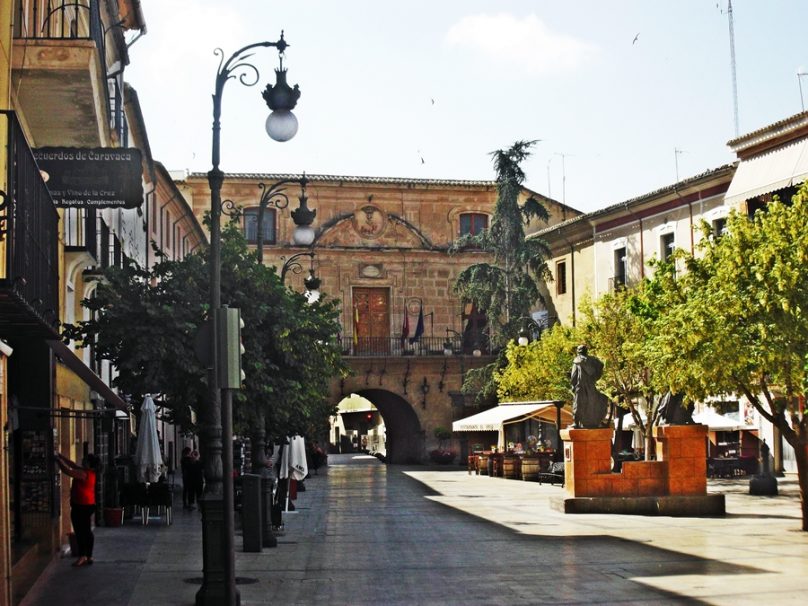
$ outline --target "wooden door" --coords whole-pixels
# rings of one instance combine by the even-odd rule
[[[390,352],[390,331],[389,288],[355,288],[353,292],[354,318],[354,348],[356,353],[369,355],[386,354]]]

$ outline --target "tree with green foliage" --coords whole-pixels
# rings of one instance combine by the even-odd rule
[[[666,369],[655,366],[653,358],[648,356],[647,345],[652,336],[654,312],[658,304],[655,287],[649,280],[644,280],[633,286],[628,286],[604,293],[595,301],[584,299],[581,306],[583,340],[604,363],[604,372],[599,382],[600,389],[605,393],[611,402],[628,410],[643,439],[645,457],[648,461],[653,453],[652,440],[652,427],[658,423],[659,409],[662,399],[669,389],[666,383]],[[669,272],[673,265],[656,263],[659,274]]]
[[[495,352],[518,333],[521,319],[528,315],[531,306],[541,299],[537,280],[550,278],[545,259],[549,258],[549,250],[545,242],[539,239],[526,240],[524,228],[534,216],[545,221],[550,217],[541,202],[532,196],[520,202],[525,176],[520,164],[528,158],[535,141],[517,141],[508,149],[493,152],[498,197],[489,228],[478,234],[467,234],[456,240],[450,248],[450,253],[471,249],[489,253],[493,261],[473,264],[459,274],[454,285],[454,293],[486,314],[489,345]],[[504,366],[504,358],[500,357],[498,361],[469,373],[468,380],[463,389],[464,393],[476,393],[478,404],[493,404],[492,399],[496,391],[494,372]]]
[[[521,347],[514,340],[508,344],[505,354],[508,366],[495,373],[498,397],[500,401],[538,400],[561,400],[571,405],[572,395],[569,377],[575,353],[575,347],[580,341],[579,331],[575,328],[557,324],[547,330],[543,331],[539,339]]]
[[[710,395],[735,394],[744,396],[764,418],[774,425],[795,451],[802,502],[802,530],[808,530],[808,419],[803,406],[808,379],[808,185],[803,185],[790,204],[773,201],[751,218],[733,212],[727,220],[727,231],[718,238],[705,224],[698,257],[681,254],[689,271],[676,279],[677,287],[670,291],[669,305],[659,314],[656,324],[658,331],[653,343],[655,354],[670,370],[669,380],[674,390],[699,401]]]
[[[494,348],[500,347],[517,333],[520,319],[526,316],[533,304],[541,299],[537,280],[550,278],[546,260],[550,254],[546,243],[539,239],[526,240],[524,228],[534,216],[545,221],[550,217],[541,202],[531,196],[521,203],[519,199],[525,177],[520,164],[529,157],[534,141],[517,141],[510,149],[493,151],[498,196],[489,229],[477,234],[466,234],[453,243],[450,252],[473,249],[492,254],[492,263],[479,263],[471,265],[460,273],[454,285],[454,291],[465,301],[472,303],[487,316],[490,342]]]
[[[234,396],[234,428],[237,433],[253,432],[268,426],[271,434],[281,436],[296,432],[306,435],[325,426],[334,409],[327,400],[328,380],[345,372],[336,338],[339,328],[337,302],[323,298],[310,306],[303,295],[289,291],[281,282],[274,268],[257,263],[255,254],[250,252],[238,226],[232,222],[222,230],[222,302],[240,308],[245,327],[241,335],[246,350],[241,360],[246,377],[243,387]],[[208,312],[209,273],[205,251],[174,262],[158,254],[159,262],[149,271],[130,263],[108,269],[93,298],[81,302],[92,312],[92,319],[65,327],[63,337],[75,340],[79,346],[92,346],[96,358],[109,360],[118,372],[112,383],[139,405],[145,393],[155,394],[170,418],[184,430],[196,431],[191,412],[201,412],[208,398],[206,369],[195,354],[195,341]]]

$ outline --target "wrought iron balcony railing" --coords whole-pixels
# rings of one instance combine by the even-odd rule
[[[63,216],[65,246],[67,252],[87,252],[95,263],[99,262],[100,257],[98,233],[101,219],[95,208],[65,208]]]
[[[342,336],[341,341],[342,353],[346,356],[385,357],[390,356],[433,356],[456,355],[474,355],[475,349],[479,350],[480,355],[489,355],[488,347],[484,345],[476,347],[468,344],[464,344],[462,338],[458,336],[452,336],[448,339],[443,337],[431,337],[421,336],[417,341],[410,343],[409,339],[402,339],[398,337],[362,337]]]
[[[0,335],[17,336],[31,334],[53,339],[57,334],[59,301],[58,283],[58,214],[21,128],[13,112],[1,110],[0,131],[6,133],[7,164],[5,168],[7,191],[0,191],[0,296]]]
[[[16,17],[13,30],[15,38],[29,40],[88,40],[94,42],[97,49],[102,69],[106,70],[107,63],[105,33],[116,24],[104,27],[99,0],[17,0]],[[108,94],[105,99],[111,129],[118,135],[121,146],[127,146],[128,131],[123,106],[122,78],[120,74],[107,75]]]

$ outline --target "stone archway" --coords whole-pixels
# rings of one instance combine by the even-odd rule
[[[363,389],[352,392],[367,399],[376,407],[384,421],[386,428],[386,438],[387,460],[391,463],[412,463],[419,462],[423,459],[424,447],[424,433],[417,415],[409,402],[397,394],[383,389]]]

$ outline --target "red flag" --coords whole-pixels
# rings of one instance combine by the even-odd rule
[[[406,340],[409,335],[409,325],[408,312],[405,306],[401,334],[401,342],[403,347]]]

